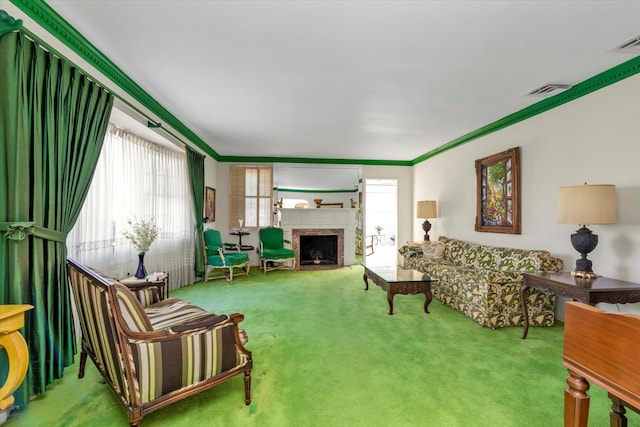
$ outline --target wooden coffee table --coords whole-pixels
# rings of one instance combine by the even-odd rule
[[[389,306],[389,315],[393,315],[393,299],[396,294],[409,295],[413,295],[423,293],[426,298],[424,306],[425,313],[429,313],[428,306],[432,300],[431,283],[435,281],[425,274],[415,270],[402,268],[396,265],[376,265],[368,266],[363,263],[364,271],[363,279],[365,283],[365,292],[369,289],[368,279],[370,279],[377,285],[387,292],[387,298]]]

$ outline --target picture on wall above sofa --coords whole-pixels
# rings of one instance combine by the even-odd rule
[[[520,201],[520,147],[516,147],[475,161],[477,181],[477,209],[475,231],[517,234],[521,234]]]

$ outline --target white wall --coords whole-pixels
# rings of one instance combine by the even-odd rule
[[[598,247],[589,255],[595,272],[603,276],[640,283],[640,192],[640,176],[638,161],[640,157],[640,121],[637,117],[640,106],[640,74],[632,77],[517,124],[443,153],[414,166],[414,200],[435,199],[439,204],[440,218],[431,220],[433,236],[443,235],[479,243],[530,249],[548,249],[553,255],[563,259],[565,272],[572,270],[579,255],[571,245],[569,236],[579,227],[573,225],[556,223],[559,186],[587,184],[615,184],[617,193],[618,222],[614,225],[594,225],[589,228],[600,237]],[[521,147],[521,191],[522,235],[475,232],[476,194],[475,160],[491,155],[515,146]],[[605,305],[601,308],[640,313],[640,304],[628,304],[617,307]],[[422,234],[420,224],[414,220],[413,238],[418,240]]]

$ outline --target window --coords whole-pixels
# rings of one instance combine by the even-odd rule
[[[235,228],[241,225],[246,228],[258,228],[270,226],[272,223],[272,166],[254,166],[230,165],[230,207],[229,224],[230,228]]]
[[[82,263],[117,278],[127,277],[136,271],[138,256],[129,241],[121,233],[129,228],[127,220],[136,218],[147,220],[153,218],[161,231],[144,260],[148,272],[163,271],[170,274],[169,287],[173,289],[192,283],[194,279],[194,243],[193,222],[185,154],[179,151],[154,144],[115,126],[110,124],[89,191],[77,221],[67,239],[69,256]]]

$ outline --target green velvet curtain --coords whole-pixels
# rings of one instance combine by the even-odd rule
[[[203,230],[204,202],[204,157],[188,147],[186,147],[187,166],[191,190],[193,210],[193,215],[195,227],[195,265],[194,267],[196,276],[203,277],[205,272],[204,253],[204,249],[202,236]]]
[[[76,221],[90,184],[106,131],[114,96],[90,80],[76,68],[43,48],[20,31],[0,32],[0,304],[31,304],[35,308],[27,313],[24,334],[30,351],[30,367],[24,383],[14,395],[17,404],[24,405],[30,396],[43,393],[47,385],[62,377],[64,367],[73,363],[76,343],[66,271],[66,236]]]

